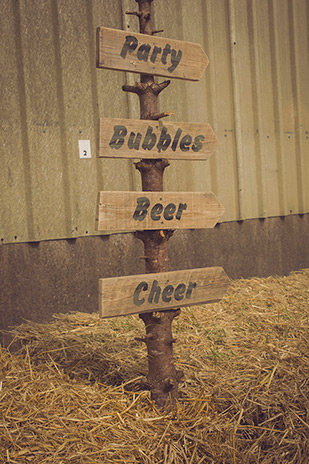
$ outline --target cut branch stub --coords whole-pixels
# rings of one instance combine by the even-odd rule
[[[128,11],[124,14],[129,15],[134,15],[138,17],[141,17],[142,13],[139,11]]]

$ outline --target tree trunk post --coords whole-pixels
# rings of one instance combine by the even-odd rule
[[[172,334],[172,320],[180,314],[180,309],[140,314],[139,316],[144,322],[146,329],[146,337],[136,339],[145,343],[147,347],[148,356],[148,369],[147,384],[151,392],[151,398],[159,409],[170,408],[174,406],[178,397],[178,382],[183,375],[182,371],[177,371],[174,365],[173,354],[173,345],[175,341]],[[168,271],[168,241],[174,231],[168,230],[153,230],[136,232],[136,236],[144,242],[146,273],[152,273]],[[157,102],[159,93],[169,85],[170,81],[165,81],[161,83],[155,83],[153,75],[141,74],[140,82],[136,82],[134,86],[125,85],[121,88],[125,91],[136,93],[139,97],[140,103],[140,119],[157,120],[171,113],[158,113]],[[143,191],[163,191],[163,174],[165,169],[169,164],[166,159],[143,159],[135,164],[141,174]],[[127,12],[127,14],[134,14],[139,18],[140,28],[140,33],[151,35],[160,31],[153,31],[151,23],[151,6],[152,0],[136,0],[139,6],[139,11]]]

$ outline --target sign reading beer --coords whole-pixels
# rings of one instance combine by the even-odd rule
[[[98,196],[98,205],[96,223],[96,230],[100,231],[105,230],[115,230],[119,231],[165,229],[184,229],[213,228],[224,212],[224,208],[213,193],[201,193],[189,192],[183,193],[175,192],[143,192],[101,191]]]
[[[142,120],[101,118],[100,123],[99,146],[99,157],[128,158],[141,158],[158,159],[162,158],[173,159],[186,159],[205,160],[210,157],[218,144],[218,141],[209,123],[182,123]]]
[[[195,81],[200,80],[209,61],[205,53],[199,44],[141,34],[102,27],[97,28],[97,67],[140,73],[149,74]]]
[[[100,313],[101,317],[109,317],[169,309],[198,304],[215,302],[220,300],[224,295],[229,284],[229,278],[221,267],[209,267],[211,268],[191,269],[178,271],[148,274],[122,277],[99,279],[99,297]]]

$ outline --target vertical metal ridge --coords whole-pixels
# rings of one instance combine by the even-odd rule
[[[72,197],[69,164],[67,153],[67,128],[65,106],[65,100],[63,79],[62,62],[61,54],[60,31],[58,9],[58,0],[50,0],[50,4],[52,21],[54,53],[57,78],[56,81],[56,89],[60,127],[60,144],[63,179],[62,183],[63,189],[63,199],[65,219],[66,234],[71,235],[73,227],[72,218],[73,220],[72,207]]]
[[[138,23],[137,19],[131,15],[126,15],[126,12],[132,10],[132,5],[130,0],[122,0],[121,3],[122,12],[121,16],[122,22],[122,29],[125,30],[131,29],[134,30],[134,26]],[[136,95],[129,92],[124,92],[127,105],[127,112],[129,118],[139,118],[139,97]],[[129,174],[130,190],[136,190],[136,182],[135,165],[129,158],[126,162]],[[138,77],[132,73],[125,72],[124,75],[125,83],[128,85],[134,85]],[[134,31],[139,33],[139,30]],[[118,90],[121,92],[121,89]]]
[[[1,209],[1,238],[3,243],[23,242],[91,235],[96,233],[91,209],[95,207],[94,195],[97,190],[140,190],[140,177],[131,160],[96,159],[93,139],[98,137],[99,117],[139,118],[139,97],[121,91],[122,83],[135,83],[136,74],[113,71],[97,71],[95,63],[95,27],[102,26],[137,31],[138,19],[133,16],[124,16],[125,11],[136,7],[134,0],[80,0],[16,1],[0,2],[0,11],[6,39],[1,50],[2,73],[1,82],[5,107],[0,117],[3,130],[3,143],[0,148],[4,163],[0,178],[3,197]],[[309,2],[305,0],[221,0],[215,1],[157,0],[153,2],[155,28],[165,30],[162,37],[200,43],[211,60],[201,81],[196,83],[172,79],[172,84],[160,96],[160,111],[175,111],[174,121],[211,122],[221,145],[209,162],[171,161],[171,167],[166,173],[164,189],[177,191],[213,189],[227,209],[223,221],[304,213],[309,213],[309,156],[309,95],[308,90],[309,68]],[[80,161],[78,147],[78,138],[91,139],[92,160]]]
[[[271,0],[268,4],[269,30],[270,42],[271,71],[273,103],[275,142],[276,158],[278,173],[277,175],[278,179],[278,198],[279,208],[278,215],[284,215],[287,209],[286,190],[284,187],[285,171],[283,161],[283,134],[282,111],[282,103],[281,88],[282,88],[279,70],[278,45],[279,41],[278,32],[275,19],[275,0]]]
[[[256,183],[258,216],[263,217],[266,215],[264,194],[265,188],[265,172],[262,168],[263,164],[263,155],[261,145],[261,137],[265,134],[261,131],[262,127],[261,102],[260,104],[261,92],[261,88],[259,74],[258,70],[260,61],[259,50],[259,46],[257,34],[257,21],[255,8],[253,8],[252,2],[248,2],[247,8],[248,26],[249,52],[250,68],[250,73],[252,90],[253,128],[254,132],[253,137],[255,157]]]
[[[181,30],[181,34],[178,34],[179,40],[185,40],[184,35],[184,21],[185,19],[183,3],[184,0],[181,0],[178,5],[176,12],[176,16],[180,20],[176,21],[178,26],[177,30]],[[194,185],[194,179],[192,183],[193,176],[193,167],[191,162],[185,162],[185,173],[184,180],[186,192],[192,190],[192,184]],[[194,83],[185,81],[184,84],[184,93],[183,97],[186,102],[189,100],[188,97],[190,94],[190,86],[194,85]],[[189,121],[189,112],[188,105],[185,105],[183,112],[185,116],[185,121]],[[180,119],[178,117],[175,119]]]
[[[97,150],[99,145],[99,117],[100,119],[99,110],[99,103],[98,86],[96,68],[96,31],[94,26],[93,15],[93,6],[92,2],[86,2],[85,6],[87,26],[88,44],[89,66],[89,70],[91,90],[92,121],[93,127],[95,128],[96,140],[96,144]],[[102,160],[96,157],[96,153],[92,153],[96,160],[96,181],[98,186],[103,190],[103,178],[102,169],[100,169],[100,165],[102,164]]]
[[[309,115],[307,112],[307,119],[306,121],[307,125],[303,128],[304,130],[304,140],[307,146],[308,146],[309,140]],[[307,54],[307,69],[309,69],[309,27],[307,26],[306,30],[307,32],[307,38],[306,36],[307,42],[307,48],[306,46]],[[308,182],[305,184],[306,186],[305,198],[306,202],[306,211],[309,211],[309,187]],[[305,0],[305,10],[306,24],[308,25],[309,23],[309,2]],[[304,175],[308,176],[309,165],[309,161],[307,156],[307,164],[306,166],[307,168]],[[304,157],[306,154],[306,148],[304,151]],[[307,98],[309,101],[309,96],[307,92]]]
[[[228,0],[229,33],[230,40],[232,85],[233,93],[232,98],[235,122],[235,136],[236,154],[235,158],[236,170],[236,182],[238,186],[238,207],[236,219],[240,220],[245,218],[244,215],[244,200],[243,196],[244,188],[243,178],[244,172],[241,154],[242,139],[241,130],[241,117],[238,103],[240,98],[237,82],[237,62],[236,51],[232,44],[236,44],[235,11],[235,0]]]
[[[20,122],[21,131],[22,147],[23,170],[25,194],[25,205],[26,213],[25,224],[27,228],[27,238],[29,241],[33,241],[37,238],[34,227],[33,194],[31,180],[31,166],[30,149],[28,129],[27,104],[26,99],[26,85],[24,69],[24,51],[22,39],[21,26],[20,4],[19,2],[12,7],[13,11],[15,31],[15,50],[17,61],[17,76],[19,100]],[[13,242],[13,235],[11,239]]]
[[[295,2],[288,2],[289,22],[290,49],[291,71],[291,79],[292,93],[294,104],[294,123],[295,145],[295,155],[296,171],[297,183],[296,187],[298,204],[297,208],[297,212],[304,213],[304,200],[303,195],[304,191],[303,186],[301,153],[302,152],[300,138],[300,102],[301,98],[299,84],[299,77],[297,65],[297,57],[298,57],[296,45],[295,30],[297,26],[295,23]]]
[[[208,79],[206,76],[206,92],[208,112],[207,118],[207,122],[214,121],[215,115],[215,107],[216,103],[214,103],[213,94],[215,93],[214,82],[214,67],[210,61],[207,70],[209,75]],[[205,19],[205,23],[206,27],[203,28],[204,43],[208,43],[209,49],[214,47],[213,35],[211,21],[211,2],[202,2],[201,7],[202,15]],[[210,176],[211,190],[217,193],[218,191],[218,178],[217,161],[216,154],[214,154],[209,162],[210,171]]]

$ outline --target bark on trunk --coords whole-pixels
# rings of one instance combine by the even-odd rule
[[[173,344],[175,340],[172,335],[172,320],[180,314],[180,309],[140,314],[146,328],[146,337],[137,339],[146,343],[148,354],[148,369],[147,383],[151,393],[151,397],[159,409],[173,406],[178,396],[178,381],[183,375],[181,371],[176,371],[173,358]],[[137,232],[136,236],[144,242],[146,270],[149,273],[168,271],[168,241],[172,233],[169,229]],[[140,115],[141,119],[155,120],[168,115],[170,113],[162,113],[158,114],[157,101],[159,93],[170,84],[168,80],[159,84],[155,83],[153,75],[142,75],[140,81],[133,86],[123,86],[123,90],[136,93],[139,97],[140,103]],[[143,159],[135,165],[141,174],[143,191],[163,191],[163,177],[164,169],[170,164],[164,159],[155,160]],[[141,33],[152,35],[154,32],[151,25],[151,6],[152,0],[136,0],[139,5],[139,11],[127,13],[134,14],[139,18]]]

